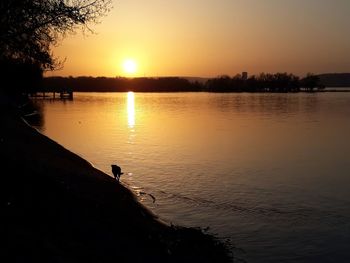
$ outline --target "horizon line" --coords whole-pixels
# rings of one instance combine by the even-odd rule
[[[173,75],[151,76],[133,76],[135,77],[129,76],[116,76],[86,75],[56,75],[48,76],[48,75],[44,73],[44,78],[54,77],[73,78],[85,77],[98,78],[123,78],[128,79],[149,78],[182,78],[186,79],[188,78],[209,79],[218,78],[224,76],[234,77],[238,75],[242,75],[243,72],[239,73],[237,73],[232,75],[228,74],[220,74],[216,76],[189,76]],[[249,74],[249,72],[248,71],[248,76],[258,76],[261,74],[272,74],[285,73],[294,75],[298,77],[304,77],[290,72],[283,71],[285,72],[281,71],[279,72],[273,72],[275,73],[267,72],[261,72],[257,74]],[[309,72],[304,75],[305,76],[308,74],[318,75],[337,74],[350,74],[350,70],[349,72],[333,72],[317,73]]]

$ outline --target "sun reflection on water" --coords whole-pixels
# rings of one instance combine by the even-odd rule
[[[135,101],[134,92],[128,92],[127,97],[127,108],[128,120],[128,124],[129,128],[134,128],[135,124]]]

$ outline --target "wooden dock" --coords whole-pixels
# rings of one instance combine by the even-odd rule
[[[32,98],[40,98],[57,99],[65,99],[72,100],[73,98],[73,90],[71,89],[62,89],[60,90],[55,89],[51,90],[40,91],[33,93],[31,93],[28,95]]]

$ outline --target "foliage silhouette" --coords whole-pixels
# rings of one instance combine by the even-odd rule
[[[2,58],[13,59],[18,59],[25,62],[38,63],[42,69],[54,69],[58,62],[54,59],[50,48],[63,36],[69,32],[73,32],[79,26],[84,29],[88,29],[91,22],[98,22],[98,18],[107,12],[109,8],[110,0],[77,0],[73,1],[65,0],[52,0],[48,1],[36,0],[2,0],[0,3],[0,13],[1,17],[0,30],[0,53]]]
[[[89,24],[98,22],[98,19],[109,10],[111,0],[52,0],[48,1],[36,0],[2,0],[0,3],[0,65],[4,83],[3,87],[12,86],[13,90],[21,86],[21,91],[27,86],[22,84],[36,85],[37,77],[37,73],[41,71],[54,69],[60,66],[61,62],[53,56],[51,49],[63,37],[68,33],[72,33],[79,27],[84,30],[90,30]],[[29,69],[36,72],[33,77],[36,81],[31,82],[30,72],[26,72]],[[21,78],[30,78],[25,81],[17,81],[15,76],[21,76]]]

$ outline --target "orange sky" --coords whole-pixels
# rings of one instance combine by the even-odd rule
[[[285,71],[301,75],[310,72],[318,73],[331,72],[350,72],[350,17],[347,13],[350,9],[350,1],[346,0],[206,0],[178,0],[174,1],[154,0],[118,0],[113,3],[114,8],[99,24],[92,27],[96,34],[86,34],[78,33],[65,39],[53,50],[55,55],[66,60],[64,68],[60,71],[50,72],[46,75],[99,76],[193,76],[212,77],[223,74],[234,75],[244,70],[252,73]],[[137,65],[137,73],[129,74],[124,71],[122,65],[126,59],[133,59]]]

